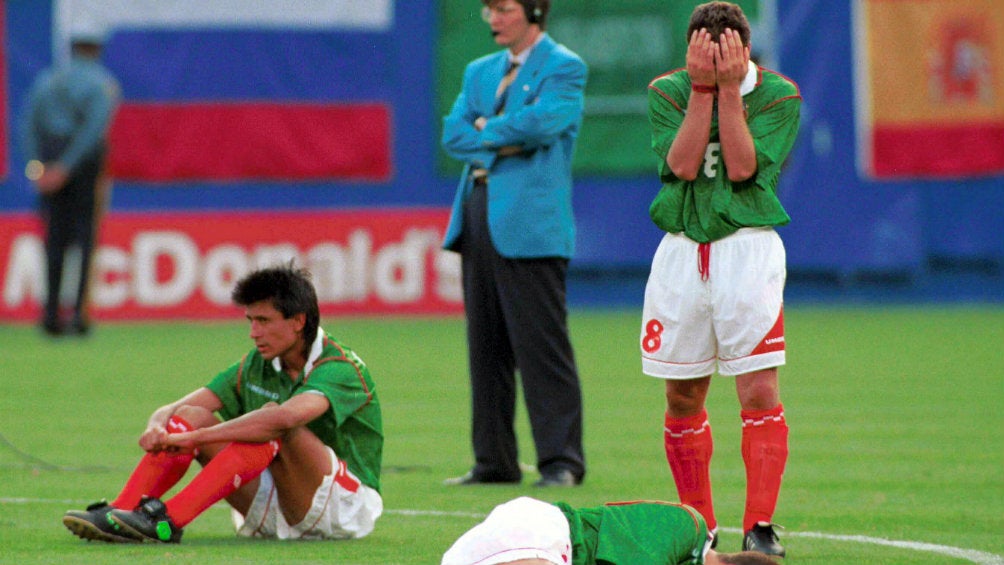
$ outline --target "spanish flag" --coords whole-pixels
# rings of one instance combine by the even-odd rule
[[[876,179],[973,177],[1004,173],[1004,4],[999,0],[857,0],[855,17],[857,74],[858,155],[860,167],[866,175]]]

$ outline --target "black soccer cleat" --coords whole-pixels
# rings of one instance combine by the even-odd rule
[[[743,544],[743,551],[752,551],[762,553],[771,556],[784,557],[786,552],[785,548],[779,544],[779,539],[774,529],[775,525],[761,522],[753,526],[750,530],[745,533]]]
[[[120,527],[122,532],[138,541],[148,542],[179,543],[183,534],[183,530],[175,525],[166,512],[166,506],[157,498],[144,498],[141,503],[134,511],[114,510],[109,515],[110,519]]]
[[[112,543],[137,543],[137,540],[124,533],[119,525],[110,519],[110,512],[115,509],[104,500],[88,505],[85,511],[73,510],[67,511],[63,518],[63,524],[76,536],[89,541],[94,540]]]

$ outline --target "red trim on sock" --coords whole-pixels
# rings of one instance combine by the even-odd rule
[[[765,410],[741,410],[742,423],[742,454],[746,469],[747,487],[745,512],[743,522],[743,531],[748,531],[758,522],[772,522],[788,455],[788,428],[784,415],[783,406],[779,404],[776,408]]]
[[[675,418],[665,414],[664,443],[667,461],[671,469],[681,503],[695,508],[703,517],[709,529],[717,528],[717,521],[714,514],[711,484],[709,471],[713,448],[712,434],[706,411],[702,411],[699,415],[683,418]]]

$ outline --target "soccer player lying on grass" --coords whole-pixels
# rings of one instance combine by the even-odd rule
[[[307,272],[291,265],[254,271],[238,282],[231,296],[236,304],[244,307],[255,348],[203,387],[154,411],[138,442],[146,453],[115,500],[93,504],[84,511],[68,511],[62,521],[79,538],[112,542],[154,541],[179,543],[183,528],[221,498],[230,503],[235,527],[239,536],[285,539],[323,539],[360,538],[370,533],[383,508],[379,479],[383,443],[381,410],[368,369],[359,356],[320,329],[318,302]],[[159,498],[183,478],[194,458],[204,467],[190,483],[164,503]]]
[[[462,535],[444,555],[440,565],[736,565],[777,565],[776,561],[761,553],[747,551],[729,554],[719,553],[710,548],[712,539],[701,514],[689,506],[659,502],[634,502],[612,503],[603,506],[575,509],[564,503],[549,504],[529,497],[521,497],[496,507],[484,521]]]

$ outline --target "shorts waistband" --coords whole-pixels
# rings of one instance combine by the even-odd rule
[[[708,243],[713,244],[735,238],[740,238],[760,234],[774,232],[774,228],[771,226],[764,226],[762,227],[747,227],[741,228],[735,232],[717,240]],[[674,236],[684,238],[697,244],[701,243],[690,238],[683,232],[668,234]]]

